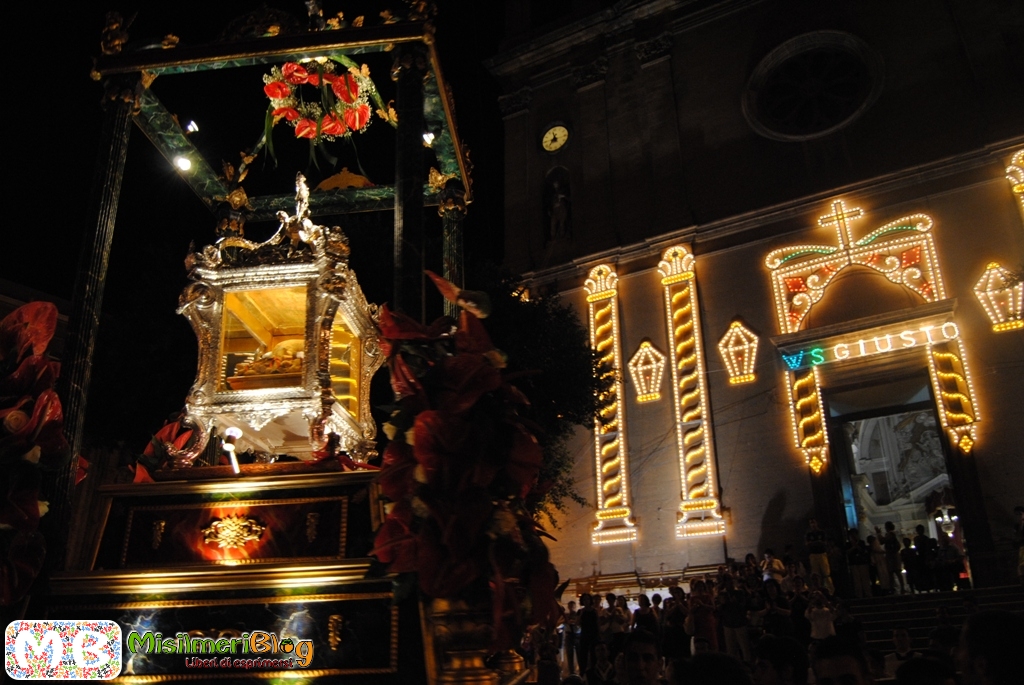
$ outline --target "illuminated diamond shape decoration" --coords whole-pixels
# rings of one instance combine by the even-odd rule
[[[655,348],[650,341],[645,339],[641,343],[638,349],[628,363],[628,367],[632,378],[636,386],[637,396],[637,401],[641,403],[655,401],[661,398],[660,389],[664,373],[666,361],[665,355]]]
[[[718,348],[727,368],[730,384],[741,384],[755,380],[755,367],[758,342],[759,338],[740,321],[734,321],[718,344]]]
[[[1022,318],[1022,304],[1024,304],[1024,282],[1019,275],[1009,271],[994,261],[987,265],[985,272],[974,288],[975,293],[993,324],[993,331],[998,332],[1024,328],[1024,318]]]
[[[958,443],[958,448],[965,454],[969,454],[973,446],[974,442],[968,434],[963,434]]]
[[[811,470],[816,474],[820,474],[824,465],[824,463],[816,453],[810,459],[808,463]]]
[[[214,545],[221,549],[234,549],[244,547],[247,543],[258,541],[265,529],[257,521],[239,514],[232,514],[220,519],[216,519],[206,528],[202,530],[205,544]]]

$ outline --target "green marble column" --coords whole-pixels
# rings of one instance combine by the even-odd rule
[[[132,115],[132,101],[119,98],[108,102],[93,182],[87,227],[83,238],[61,373],[57,388],[64,410],[64,431],[70,445],[71,460],[63,469],[47,477],[44,488],[50,504],[50,513],[43,520],[47,534],[47,567],[53,571],[63,568],[77,465],[76,457],[82,449],[84,423],[94,350],[99,324],[110,251],[124,172]]]
[[[397,46],[392,76],[397,81],[396,106],[398,121],[396,136],[396,158],[394,220],[394,255],[393,308],[421,320],[425,319],[423,296],[424,245],[423,188],[425,180],[424,157],[424,78],[427,72],[428,62],[426,46],[421,43],[404,43]]]

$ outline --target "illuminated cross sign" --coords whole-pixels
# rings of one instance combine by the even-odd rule
[[[924,325],[914,328],[907,328],[870,336],[830,343],[825,345],[816,345],[794,350],[786,350],[781,353],[784,362],[789,370],[805,369],[827,363],[839,362],[918,347],[926,346],[959,339],[959,328],[954,322],[950,321],[937,325]]]

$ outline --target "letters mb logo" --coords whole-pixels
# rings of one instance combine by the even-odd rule
[[[5,631],[5,666],[7,675],[16,680],[109,680],[119,675],[122,664],[122,633],[119,625],[113,621],[25,621],[10,622]]]

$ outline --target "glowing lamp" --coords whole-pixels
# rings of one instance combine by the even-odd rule
[[[189,171],[192,165],[191,161],[186,157],[182,156],[178,156],[174,158],[174,164],[179,170],[184,171]]]
[[[1024,283],[1020,276],[1004,268],[994,261],[987,265],[985,272],[974,288],[975,293],[993,324],[993,331],[998,332],[1024,328],[1024,319],[1022,319],[1022,302],[1024,302]]]
[[[423,133],[423,137],[424,145],[428,147],[431,147],[435,138],[435,134],[430,131]]]
[[[730,384],[740,384],[754,381],[756,376],[754,372],[758,342],[758,337],[739,321],[734,321],[719,343],[718,348],[727,368]]]

